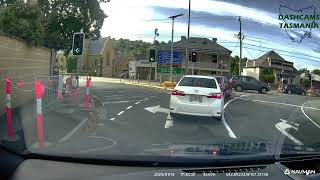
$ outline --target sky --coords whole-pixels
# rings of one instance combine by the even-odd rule
[[[320,15],[320,0],[314,0],[240,0],[191,0],[191,16],[190,37],[204,37],[210,39],[214,37],[218,39],[219,44],[231,50],[233,55],[239,55],[240,50],[238,40],[235,36],[239,31],[239,26],[238,17],[241,16],[242,22],[242,31],[244,35],[243,56],[250,59],[254,59],[271,50],[275,51],[287,60],[294,62],[294,66],[298,69],[306,67],[309,69],[320,68],[320,28],[311,29],[311,37],[304,38],[301,43],[291,41],[289,35],[299,41],[299,37],[304,31],[310,31],[310,29],[293,29],[286,32],[285,29],[281,29],[279,23],[284,22],[278,19],[280,13],[285,14],[312,14],[314,9]],[[116,39],[123,38],[152,42],[154,37],[154,29],[157,28],[159,33],[157,40],[168,42],[171,38],[172,21],[167,17],[182,13],[184,15],[175,19],[174,28],[174,41],[180,40],[182,36],[187,36],[188,4],[189,0],[110,0],[110,3],[101,3],[101,7],[109,17],[105,19],[101,32],[102,37],[109,36]],[[291,22],[308,23],[312,21],[293,21]],[[294,10],[304,9],[302,13]],[[320,20],[316,22],[320,25]]]

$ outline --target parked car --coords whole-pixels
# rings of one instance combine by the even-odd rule
[[[263,82],[259,81],[253,77],[249,76],[234,76],[230,81],[230,82],[237,92],[241,92],[243,90],[256,90],[260,93],[264,94],[271,90],[270,85],[267,84]]]
[[[306,95],[306,91],[301,87],[297,85],[291,84],[287,85],[285,88],[284,93],[289,94],[293,94],[304,95],[302,96]]]
[[[173,117],[176,114],[192,115],[197,116],[206,116],[213,117],[217,119],[222,119],[224,102],[224,97],[220,87],[215,77],[211,76],[189,75],[184,75],[175,87],[171,94],[170,103],[170,113]]]
[[[225,76],[214,76],[218,82],[220,87],[224,94],[224,97],[230,97],[232,92],[232,86],[227,77]]]
[[[128,78],[129,76],[129,71],[126,71],[121,74],[121,78]]]

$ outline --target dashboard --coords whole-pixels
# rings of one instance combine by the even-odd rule
[[[282,161],[263,164],[250,164],[231,166],[233,165],[225,166],[191,167],[166,167],[154,165],[155,166],[129,166],[125,164],[119,165],[93,164],[74,162],[65,162],[57,160],[39,159],[32,158],[28,159],[6,151],[0,150],[0,175],[1,179],[22,180],[35,180],[39,179],[44,180],[59,179],[63,180],[72,179],[83,180],[87,179],[98,180],[120,180],[133,180],[135,179],[140,180],[157,178],[158,179],[222,179],[287,179],[320,179],[320,162],[318,158],[312,158],[305,160],[298,160]],[[314,169],[314,171],[307,172],[306,169]]]

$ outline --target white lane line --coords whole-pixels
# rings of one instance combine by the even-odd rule
[[[140,103],[140,101],[139,101],[135,103],[136,105]]]
[[[129,109],[133,107],[134,106],[130,106],[125,109]]]
[[[110,102],[103,102],[103,104],[112,104],[125,103],[132,102],[130,101],[112,101]]]
[[[145,100],[148,100],[150,98],[145,98]]]
[[[222,122],[226,129],[228,133],[228,135],[232,138],[237,139],[236,135],[234,133],[230,127],[227,123],[225,119],[224,114],[223,114],[222,118]],[[241,97],[245,96],[247,95],[243,95],[239,97],[237,97],[229,101],[224,105],[224,109],[226,109],[227,106],[233,101],[240,98]]]
[[[107,96],[102,96],[105,97],[114,97],[123,96],[121,95],[111,95]]]
[[[316,126],[319,128],[320,128],[320,126],[316,123],[305,113],[304,108],[306,107],[303,107],[304,105],[305,104],[311,101],[306,101],[308,102],[303,103],[301,107],[301,110],[302,112],[307,118],[308,119]]]
[[[124,113],[124,111],[122,111],[117,114],[118,116]]]
[[[299,105],[291,104],[276,102],[270,101],[257,100],[251,99],[242,98],[239,98],[239,99],[244,100],[258,102],[268,103],[282,105],[296,107],[300,108],[303,106]],[[319,110],[320,112],[320,109],[319,108],[307,107],[302,107],[306,109]]]
[[[115,120],[115,118],[110,118],[111,121]]]
[[[222,117],[222,122],[227,130],[228,133],[231,138],[237,139],[236,135],[234,133],[228,124],[226,123],[224,115]]]
[[[84,124],[85,126],[86,121],[87,123],[88,118],[87,118],[83,120],[71,131],[58,141],[59,143],[62,142],[69,140]]]
[[[170,114],[169,112],[167,118],[164,128],[171,128],[169,127],[173,126],[173,119]]]

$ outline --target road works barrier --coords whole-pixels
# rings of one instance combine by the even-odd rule
[[[2,123],[7,128],[6,137],[0,137],[11,141],[19,139],[18,134],[15,130],[15,126],[22,123],[25,118],[33,121],[27,126],[34,127],[28,129],[30,135],[36,131],[37,136],[31,136],[30,144],[37,140],[37,143],[39,148],[46,146],[45,137],[45,132],[49,130],[44,129],[47,118],[52,119],[49,113],[58,109],[63,109],[65,105],[72,108],[79,107],[80,103],[85,99],[86,107],[86,112],[89,112],[90,102],[90,88],[92,85],[91,78],[87,77],[85,85],[86,93],[81,95],[81,87],[75,87],[74,76],[68,76],[60,75],[58,76],[34,76],[30,78],[22,80],[10,78],[10,77],[3,79],[5,87],[5,94],[3,95],[5,102],[5,110],[3,116],[7,120]],[[15,108],[22,108],[29,111],[23,111],[21,115],[13,114],[15,112]],[[26,96],[31,97],[21,103],[20,100],[23,100]],[[18,98],[20,103],[20,104],[16,104]],[[22,121],[19,123],[13,123],[18,121]],[[16,101],[12,101],[13,98]],[[20,110],[16,112],[20,112]]]

